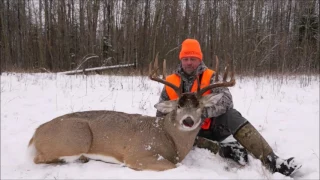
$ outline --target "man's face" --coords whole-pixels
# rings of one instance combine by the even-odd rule
[[[198,58],[194,57],[185,57],[181,59],[182,67],[184,72],[190,75],[194,73],[192,72],[195,72],[197,68],[201,62],[202,61]]]

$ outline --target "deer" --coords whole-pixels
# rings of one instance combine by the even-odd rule
[[[217,79],[210,85],[201,89],[199,85],[196,93],[182,93],[181,85],[179,87],[165,80],[166,60],[163,61],[163,75],[160,79],[158,61],[158,54],[153,62],[149,64],[149,78],[153,81],[158,82],[173,88],[178,95],[178,99],[158,103],[154,105],[156,109],[167,114],[161,118],[137,114],[130,114],[123,112],[104,110],[97,110],[77,112],[63,115],[55,118],[39,126],[35,131],[27,146],[33,151],[33,162],[36,164],[64,163],[77,161],[80,162],[87,162],[90,160],[97,160],[109,163],[116,163],[138,171],[145,170],[158,171],[162,171],[175,168],[187,155],[192,150],[194,142],[203,122],[201,118],[202,110],[206,107],[211,106],[221,98],[221,95],[216,95],[210,94],[202,97],[203,93],[213,88],[220,87],[230,87],[235,85],[234,70],[232,69],[230,80],[227,82],[228,69],[229,65],[226,66],[222,83]],[[216,72],[217,74],[218,59],[216,56]]]

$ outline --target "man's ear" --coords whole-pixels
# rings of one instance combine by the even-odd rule
[[[205,108],[206,107],[210,107],[218,103],[222,97],[223,95],[223,93],[218,93],[220,94],[210,94],[202,97],[201,100]]]
[[[172,100],[168,101],[164,101],[156,104],[153,106],[159,111],[166,114],[170,112],[176,108],[177,102],[176,100]]]

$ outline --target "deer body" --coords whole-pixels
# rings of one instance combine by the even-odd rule
[[[113,163],[122,163],[131,168],[139,170],[145,169],[158,170],[162,170],[174,168],[176,163],[181,162],[191,149],[195,138],[200,128],[200,126],[192,131],[177,131],[173,124],[173,120],[169,118],[165,119],[162,118],[157,120],[155,117],[145,116],[137,114],[127,114],[122,112],[108,111],[88,111],[69,114],[58,117],[38,127],[30,142],[30,146],[34,146],[36,150],[35,163],[46,163],[57,162],[69,156],[84,157],[106,161]]]

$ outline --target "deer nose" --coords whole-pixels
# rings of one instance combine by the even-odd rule
[[[191,117],[188,117],[183,120],[183,124],[186,126],[191,127],[194,125],[194,122]]]

